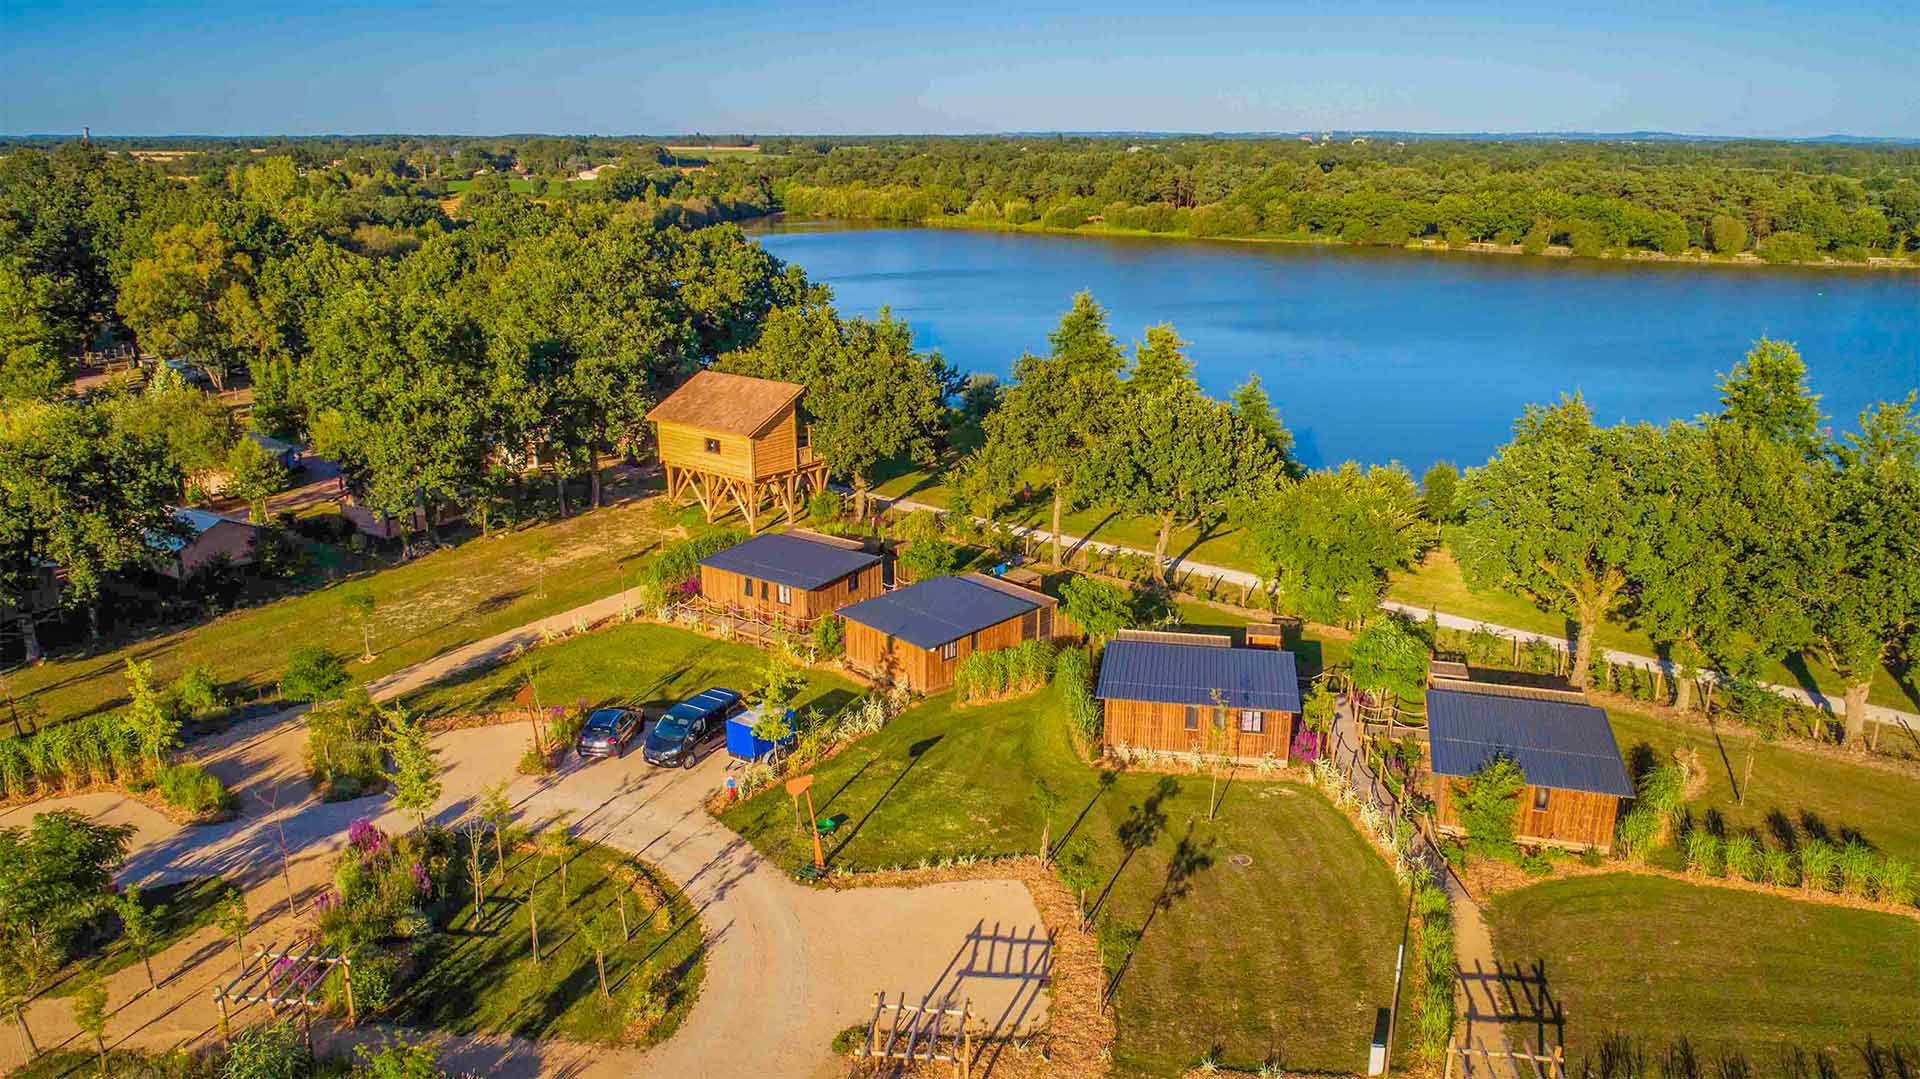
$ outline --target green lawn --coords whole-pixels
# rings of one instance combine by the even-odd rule
[[[1432,552],[1422,565],[1391,577],[1388,598],[1484,622],[1548,634],[1568,634],[1565,618],[1540,610],[1524,597],[1496,592],[1477,592],[1468,588],[1452,555],[1443,547]],[[1089,508],[1062,516],[1065,533],[1151,551],[1155,545],[1156,525],[1150,518],[1125,516],[1102,508]],[[1225,524],[1204,536],[1191,529],[1176,529],[1169,549],[1193,561],[1254,572],[1255,566],[1244,556],[1237,531]],[[875,489],[888,497],[905,497],[940,506],[950,505],[950,492],[939,469],[907,469],[894,472]],[[1839,678],[1812,659],[1796,655],[1767,662],[1761,672],[1763,679],[1796,686],[1810,679],[1825,692],[1838,697],[1844,688]],[[1920,689],[1903,686],[1890,671],[1877,671],[1870,698],[1874,703],[1911,710],[1920,708]],[[1645,655],[1656,655],[1655,646],[1644,634],[1615,620],[1602,625],[1596,640],[1603,647]],[[1009,522],[1050,528],[1050,504],[1036,485],[1035,500],[1011,508],[1003,517]]]
[[[533,180],[528,178],[510,177],[508,181],[510,190],[516,193],[530,193],[533,189]],[[471,179],[454,179],[446,181],[446,188],[449,193],[456,194],[464,193],[475,182]]]
[[[466,903],[444,932],[432,936],[421,959],[422,968],[383,1016],[406,1027],[444,1030],[457,1035],[496,1034],[531,1039],[559,1038],[603,1044],[651,1044],[672,1034],[697,996],[703,972],[702,930],[695,911],[677,888],[661,874],[652,874],[665,887],[669,914],[656,922],[638,892],[608,874],[619,863],[635,864],[610,849],[591,845],[570,861],[567,876],[568,897],[563,901],[559,871],[550,859],[529,853],[510,855],[505,883],[494,881],[485,921],[476,926],[465,874],[453,872],[455,901]],[[611,945],[605,953],[609,997],[601,997],[594,953],[580,931],[597,918],[611,930]],[[628,1037],[628,1029],[649,986],[665,1002],[666,1012],[643,1037]],[[527,905],[531,889],[539,908],[541,961],[532,956]],[[626,891],[632,938],[621,943],[616,896]]]
[[[214,924],[217,904],[232,887],[221,877],[208,877],[142,889],[142,902],[148,909],[165,908],[155,923],[157,938],[151,950],[157,955],[205,925]],[[96,933],[83,933],[75,958],[59,971],[42,995],[57,997],[69,996],[82,984],[82,976],[89,973],[104,977],[141,962],[139,952],[121,936],[120,921],[116,916],[102,916]],[[153,974],[164,980],[174,972],[156,964]]]
[[[1604,875],[1541,884],[1498,896],[1488,914],[1500,958],[1527,966],[1542,960],[1550,992],[1565,1010],[1565,1041],[1571,1072],[1612,1032],[1643,1038],[1649,1059],[1680,1038],[1688,1038],[1703,1059],[1730,1050],[1746,1054],[1757,1075],[1771,1070],[1784,1043],[1828,1053],[1844,1074],[1860,1074],[1862,1058],[1856,1048],[1870,1035],[1881,1041],[1914,1039],[1920,998],[1920,923],[1888,914],[1812,904],[1774,896],[1630,875]]]
[[[1376,1008],[1388,1002],[1405,909],[1393,876],[1360,836],[1318,794],[1295,784],[1240,779],[1227,786],[1217,820],[1207,821],[1208,777],[1121,774],[1106,788],[1099,773],[1080,764],[1048,696],[960,709],[943,694],[928,700],[816,769],[816,812],[842,822],[827,844],[832,866],[869,869],[957,856],[1031,852],[1039,843],[1043,819],[1034,784],[1039,777],[1061,796],[1051,832],[1060,850],[1085,844],[1096,868],[1094,896],[1112,885],[1103,910],[1116,926],[1145,931],[1117,986],[1116,1070],[1124,1076],[1169,1075],[1195,1064],[1212,1049],[1220,1061],[1254,1070],[1271,1055],[1292,1070],[1354,1072],[1361,1067]],[[796,868],[811,857],[786,795],[775,789],[728,811],[723,819],[778,862]],[[1189,874],[1169,873],[1181,843],[1203,863]],[[1144,827],[1146,840],[1130,859],[1119,835]]]
[[[663,707],[708,687],[722,686],[748,693],[762,682],[768,663],[768,653],[752,646],[711,639],[686,630],[637,621],[610,627],[540,647],[529,654],[537,661],[543,703],[569,705],[584,698],[591,706],[615,705]],[[431,717],[504,709],[523,684],[525,666],[506,663],[440,682],[407,699],[409,710]],[[805,685],[794,707],[817,707],[829,714],[859,695],[856,685],[834,675],[812,670],[804,672]]]
[[[170,680],[192,664],[209,663],[219,677],[247,695],[275,684],[292,649],[317,643],[354,657],[361,652],[360,632],[349,622],[339,600],[348,587],[372,589],[377,601],[372,633],[375,662],[350,665],[355,678],[372,679],[451,649],[605,596],[637,581],[637,570],[661,543],[661,522],[649,504],[610,507],[484,539],[477,537],[399,565],[327,587],[128,644],[97,655],[69,655],[8,673],[11,692],[32,697],[52,723],[125,704],[124,662],[129,658],[153,661],[158,679]],[[536,553],[549,541],[553,547],[544,573]]]
[[[1853,832],[1878,849],[1917,863],[1920,859],[1920,780],[1911,774],[1878,769],[1760,740],[1747,729],[1723,720],[1713,729],[1673,724],[1640,714],[1610,709],[1609,716],[1617,741],[1630,761],[1636,746],[1647,745],[1660,763],[1668,762],[1676,745],[1694,748],[1707,777],[1704,788],[1688,805],[1694,815],[1719,814],[1729,830],[1754,829],[1778,846],[1782,824],[1801,836],[1824,832],[1835,839]],[[1753,772],[1744,807],[1735,793],[1745,773],[1749,748],[1753,756]]]

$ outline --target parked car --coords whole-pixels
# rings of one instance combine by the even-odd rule
[[[638,714],[625,708],[598,709],[588,717],[582,727],[576,743],[576,752],[581,758],[594,757],[623,757],[629,742],[640,729],[641,725]]]
[[[722,743],[727,719],[745,709],[740,692],[715,686],[670,707],[654,724],[647,734],[643,746],[644,760],[653,765],[691,767],[702,757]]]

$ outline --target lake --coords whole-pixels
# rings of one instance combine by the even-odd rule
[[[1850,429],[1862,407],[1920,386],[1920,273],[1697,266],[1315,246],[900,228],[776,220],[750,229],[769,251],[832,287],[842,313],[874,314],[884,305],[911,324],[918,343],[966,369],[1005,375],[1022,350],[1039,351],[1076,290],[1087,289],[1109,310],[1114,333],[1129,343],[1149,324],[1171,322],[1186,341],[1202,385],[1221,397],[1258,372],[1309,465],[1399,460],[1418,472],[1435,459],[1478,464],[1507,438],[1524,405],[1580,391],[1601,421],[1686,419],[1717,407],[1716,382],[1761,335],[1797,342],[1837,430]]]

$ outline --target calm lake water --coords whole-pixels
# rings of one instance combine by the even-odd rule
[[[1478,464],[1506,439],[1523,406],[1580,390],[1601,421],[1686,419],[1716,407],[1715,381],[1762,335],[1796,341],[1837,430],[1849,429],[1861,408],[1920,386],[1920,274],[1701,267],[1300,246],[866,227],[833,223],[777,221],[751,230],[768,250],[832,286],[842,312],[872,314],[885,305],[912,325],[917,342],[967,369],[1005,375],[1022,350],[1039,351],[1076,290],[1087,289],[1110,311],[1112,328],[1125,342],[1140,339],[1144,326],[1169,320],[1189,342],[1199,378],[1210,392],[1225,396],[1251,372],[1260,374],[1307,463],[1402,461],[1418,472],[1437,458]]]

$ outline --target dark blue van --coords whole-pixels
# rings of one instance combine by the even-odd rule
[[[665,767],[691,767],[702,757],[723,742],[727,718],[746,710],[740,692],[715,686],[670,707],[652,726],[644,739],[643,756],[648,763]]]

